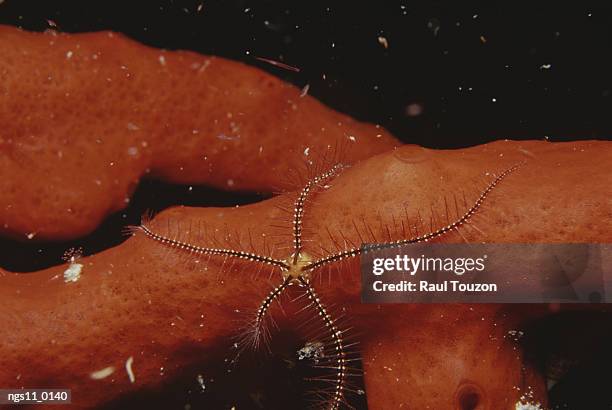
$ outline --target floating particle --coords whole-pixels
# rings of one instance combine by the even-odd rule
[[[196,11],[199,13],[203,10],[204,4],[202,3],[200,3],[197,7]]]
[[[350,141],[355,142],[356,142],[356,137],[351,135],[349,135],[348,138]]]
[[[158,59],[159,63],[163,66],[165,66],[166,65],[166,61],[165,56],[161,55],[160,55]]]
[[[29,240],[33,239],[35,237],[36,233],[37,232],[30,232],[32,233],[28,233],[26,236]]]
[[[540,67],[541,70],[547,70],[551,68],[553,66],[550,64],[542,64]]]
[[[379,44],[380,44],[386,49],[388,49],[389,43],[388,45],[388,40],[383,36],[378,36],[378,40]]]
[[[306,147],[308,148],[305,148],[304,152],[303,152],[305,156],[308,156],[309,155],[310,147]]]
[[[433,18],[429,20],[427,24],[428,29],[430,29],[434,35],[435,36],[437,36],[440,29],[440,22],[437,18]]]
[[[406,106],[405,111],[406,115],[410,117],[415,117],[421,115],[423,112],[423,105],[419,103],[411,103]]]
[[[298,72],[300,72],[300,69],[296,67],[287,64],[274,60],[262,57],[255,57],[255,59],[265,62],[276,67],[277,67],[291,71]]]
[[[134,383],[135,381],[135,376],[132,367],[133,361],[133,357],[131,356],[126,360],[125,364],[125,368],[129,379],[131,383]]]
[[[131,122],[128,122],[127,125],[128,130],[133,131],[139,130],[140,129],[139,126]]]
[[[68,51],[66,54],[66,58],[69,59],[73,56],[73,52],[72,51]]]
[[[307,84],[302,88],[300,95],[301,98],[305,97],[308,93],[310,86],[311,85]]]
[[[94,380],[101,380],[106,378],[115,372],[115,368],[111,366],[110,366],[103,369],[90,373],[90,378]]]
[[[493,103],[497,102],[497,99],[496,98],[492,98],[491,100]]]
[[[482,34],[480,37],[480,40],[484,45],[487,41],[486,36],[485,38]]]
[[[227,180],[227,184],[229,187],[233,187],[235,183],[233,179],[229,179]]]
[[[509,330],[505,336],[505,338],[508,338],[514,341],[519,341],[519,339],[523,337],[524,333],[523,331],[517,330]]]
[[[204,391],[206,388],[204,378],[201,374],[198,374],[196,378],[196,380],[198,383],[202,391]]]

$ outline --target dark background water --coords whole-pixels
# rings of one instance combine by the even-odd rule
[[[55,29],[66,33],[114,29],[148,45],[170,49],[188,49],[238,60],[258,67],[300,87],[309,84],[309,94],[337,109],[365,121],[381,124],[403,141],[438,148],[464,147],[503,138],[562,141],[593,138],[608,139],[612,133],[612,7],[597,3],[545,1],[519,3],[514,1],[339,1],[237,0],[61,1],[5,0],[0,3],[0,23],[20,26],[29,30]],[[29,245],[1,240],[0,267],[18,271],[31,271],[62,262],[61,255],[69,246],[82,246],[88,255],[122,242],[121,228],[127,224],[136,224],[144,209],[159,210],[171,205],[218,206],[248,203],[262,199],[257,195],[243,195],[143,181],[128,209],[112,216],[91,236],[67,243]],[[267,371],[260,368],[244,372],[216,385],[219,402],[203,394],[194,380],[195,367],[160,391],[145,391],[109,404],[107,408],[180,408],[188,400],[196,408],[209,408],[211,402],[226,408],[233,398],[240,408],[250,407],[253,398],[232,396],[236,386],[260,381],[258,371],[270,376],[267,395],[286,407],[302,378],[286,369],[286,358],[281,354],[271,360]],[[607,348],[596,350],[552,390],[553,399],[571,409],[580,409],[590,398],[595,408],[611,403],[603,386],[611,362]],[[580,332],[585,340],[610,340],[610,318],[583,318],[560,322],[555,319],[537,325],[531,348],[536,361],[543,361],[551,352],[565,350],[557,345]],[[256,56],[280,61],[300,69],[297,73],[259,61]],[[592,349],[580,348],[573,353],[581,355]],[[280,389],[289,395],[276,395]]]
[[[606,138],[611,135],[612,81],[612,13],[609,6],[595,6],[582,2],[539,1],[518,3],[513,1],[329,1],[246,0],[54,1],[6,0],[0,7],[0,22],[35,30],[44,30],[55,24],[59,30],[69,32],[116,30],[149,45],[171,49],[185,49],[232,58],[257,66],[299,86],[310,85],[309,93],[337,109],[364,120],[382,124],[404,141],[440,148],[467,146],[502,138],[548,138],[555,140]],[[298,74],[258,61],[257,56],[284,62],[301,70]],[[408,107],[421,109],[421,115],[408,115]]]

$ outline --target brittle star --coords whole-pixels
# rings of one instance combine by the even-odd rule
[[[518,168],[518,164],[508,168],[491,181],[481,193],[473,204],[460,216],[456,202],[457,218],[441,228],[422,234],[396,240],[353,247],[315,259],[303,251],[302,224],[306,207],[306,201],[316,187],[338,175],[343,166],[339,163],[327,171],[309,180],[299,193],[293,207],[292,230],[293,241],[291,254],[285,259],[234,249],[203,247],[159,234],[150,229],[144,222],[135,229],[142,231],[148,237],[164,245],[195,255],[222,256],[228,258],[235,258],[268,265],[281,272],[282,282],[265,297],[257,310],[251,331],[252,345],[258,347],[262,339],[266,339],[265,321],[271,305],[289,286],[296,285],[303,290],[303,296],[308,298],[308,306],[313,308],[325,327],[330,351],[328,358],[330,366],[322,366],[333,370],[331,381],[333,385],[326,407],[330,410],[338,410],[344,402],[348,407],[345,396],[348,388],[347,378],[352,375],[349,362],[354,361],[349,356],[343,330],[339,327],[338,318],[334,318],[319,297],[311,283],[312,276],[322,268],[347,259],[357,257],[366,252],[433,240],[452,231],[458,231],[460,227],[469,221],[481,206],[490,192],[509,174]]]

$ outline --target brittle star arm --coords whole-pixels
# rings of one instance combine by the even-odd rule
[[[336,175],[343,165],[337,164],[332,168],[310,180],[302,189],[294,204],[293,225],[293,264],[297,263],[302,247],[302,224],[304,213],[306,200],[312,189],[318,184]]]
[[[281,284],[273,289],[265,298],[262,302],[257,311],[253,325],[249,333],[244,339],[255,349],[259,348],[262,342],[267,345],[269,341],[269,333],[264,323],[266,317],[269,309],[273,302],[275,300],[281,295],[290,284],[293,278],[287,277]]]
[[[320,300],[315,291],[308,281],[301,276],[298,280],[300,284],[305,290],[307,296],[316,310],[317,314],[322,320],[327,330],[333,345],[332,350],[334,353],[334,362],[332,367],[334,371],[334,386],[333,395],[327,408],[331,410],[335,410],[339,408],[344,399],[344,391],[346,387],[347,367],[347,361],[342,332],[336,325],[336,323]]]
[[[489,184],[470,208],[460,217],[453,222],[439,229],[429,233],[411,238],[368,245],[366,249],[360,248],[351,248],[316,260],[302,267],[302,271],[312,271],[323,266],[345,259],[359,256],[362,252],[395,247],[415,243],[426,242],[438,237],[442,236],[451,231],[458,228],[469,220],[480,207],[490,192],[507,176],[518,168],[520,164],[517,164],[504,171],[491,182]]]
[[[254,253],[222,248],[211,248],[198,246],[160,235],[154,232],[144,224],[141,224],[133,229],[143,232],[148,237],[162,244],[190,253],[198,255],[217,255],[258,262],[278,267],[284,270],[288,269],[288,265],[284,261],[268,256],[256,254]]]

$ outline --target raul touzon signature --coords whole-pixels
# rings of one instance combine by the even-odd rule
[[[451,280],[438,283],[431,283],[425,280],[415,281],[402,281],[394,283],[385,283],[379,280],[373,282],[373,290],[377,292],[462,292],[497,292],[497,285],[494,283],[462,283],[457,280]]]

